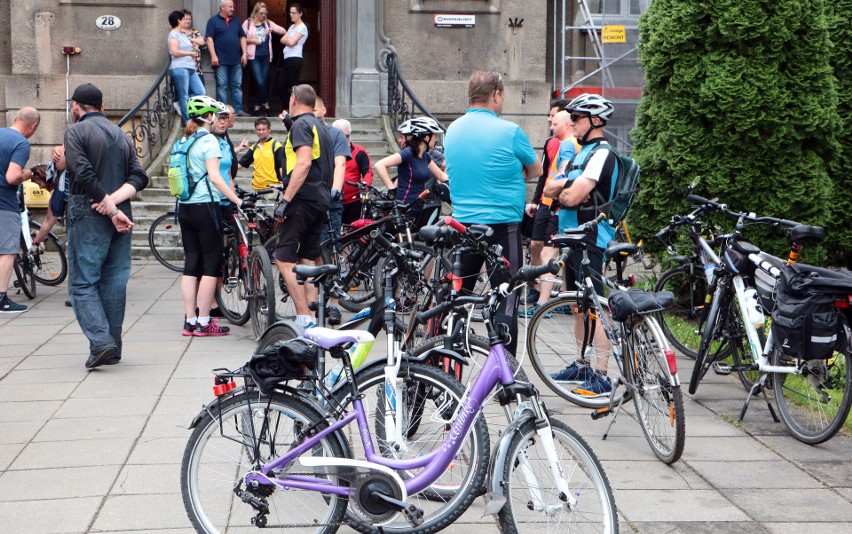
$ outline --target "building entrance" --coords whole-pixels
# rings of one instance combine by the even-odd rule
[[[300,77],[301,83],[311,84],[324,101],[328,110],[334,110],[335,102],[335,59],[334,0],[305,0],[300,3],[305,11],[303,21],[308,29],[308,37],[303,50],[303,64]],[[273,59],[266,82],[271,110],[277,114],[282,108],[282,98],[286,101],[290,96],[281,94],[283,82],[283,46],[280,42],[280,36],[272,34]],[[292,2],[285,0],[264,0],[268,13],[268,20],[286,29],[290,27],[289,7]],[[249,18],[253,9],[260,0],[237,0],[236,5],[237,16],[242,20]],[[243,86],[246,102],[250,102],[254,91],[254,83],[249,69],[244,69]]]

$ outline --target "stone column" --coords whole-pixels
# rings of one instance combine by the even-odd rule
[[[351,117],[379,117],[381,113],[380,99],[381,87],[379,72],[377,68],[377,25],[384,22],[377,20],[377,2],[384,0],[356,0],[357,10],[350,31],[355,31],[354,62],[354,68],[351,72]]]

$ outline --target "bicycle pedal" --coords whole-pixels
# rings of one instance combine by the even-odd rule
[[[424,520],[424,512],[411,503],[403,510],[403,514],[406,519],[412,527],[416,527],[421,525]]]
[[[726,376],[732,374],[732,367],[728,363],[722,362],[715,362],[713,366],[714,373],[721,376]]]
[[[592,420],[597,420],[604,417],[611,415],[611,410],[609,406],[597,409],[592,412],[591,415]]]

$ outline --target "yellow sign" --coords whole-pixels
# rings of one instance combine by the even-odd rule
[[[30,181],[25,181],[23,184],[24,190],[25,204],[31,208],[44,208],[48,207],[51,194],[50,192],[44,189],[40,189],[38,185]]]
[[[626,43],[626,30],[624,25],[606,25],[602,27],[602,43]]]

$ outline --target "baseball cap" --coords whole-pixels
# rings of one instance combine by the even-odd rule
[[[102,105],[103,101],[103,96],[101,91],[94,85],[90,83],[80,85],[76,88],[70,100],[75,101],[81,104],[96,106]]]

